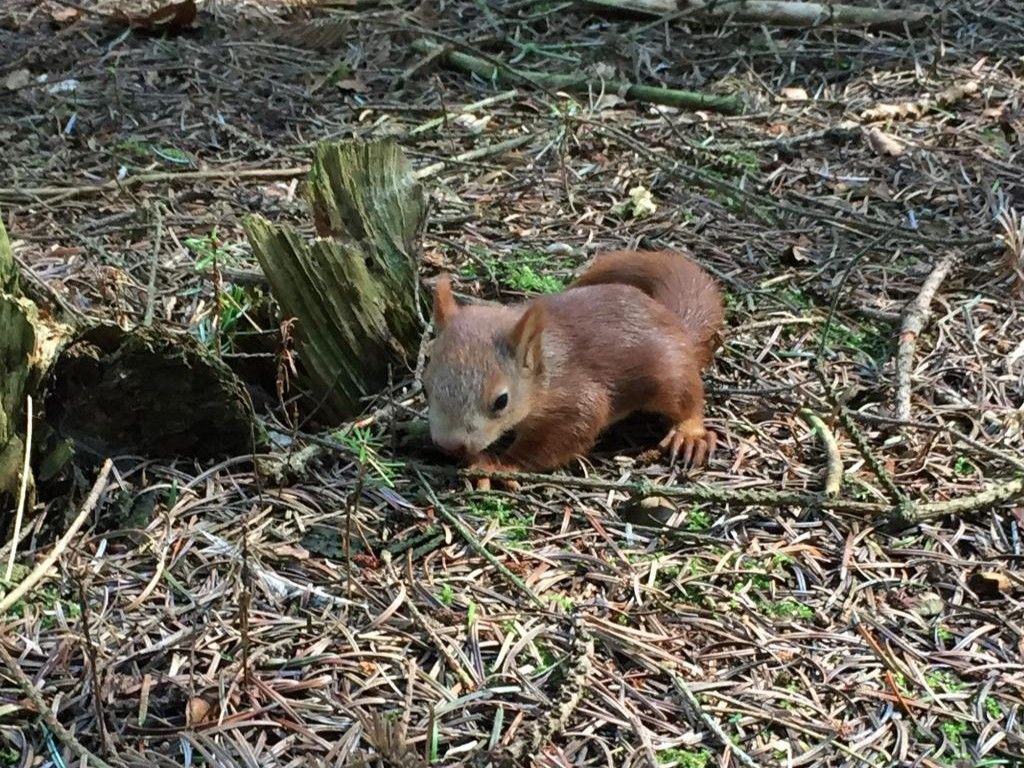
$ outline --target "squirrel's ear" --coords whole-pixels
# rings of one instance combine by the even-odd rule
[[[519,366],[540,371],[542,366],[542,348],[541,344],[545,321],[543,307],[538,303],[532,303],[513,328],[509,337],[509,342]]]
[[[450,277],[446,274],[442,274],[438,280],[435,289],[433,305],[433,318],[435,326],[439,331],[447,325],[458,309],[451,288]]]

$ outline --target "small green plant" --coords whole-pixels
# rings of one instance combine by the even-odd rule
[[[559,593],[552,593],[545,595],[545,599],[549,602],[552,603],[562,608],[567,613],[571,613],[575,608],[575,604],[573,600]]]
[[[1003,710],[998,700],[988,695],[983,701],[983,705],[986,712],[992,719],[1000,719],[1003,715]]]
[[[690,510],[686,520],[686,529],[691,532],[700,532],[708,530],[711,525],[710,517],[707,511],[695,506]]]
[[[759,609],[764,613],[777,618],[788,619],[796,618],[802,620],[809,620],[814,618],[814,612],[812,608],[801,602],[787,598],[780,601],[771,602],[765,601],[759,603]]]
[[[674,766],[678,768],[706,768],[710,763],[712,756],[710,752],[705,750],[670,748],[658,752],[656,756],[659,766]]]
[[[136,137],[128,137],[114,146],[115,152],[142,158],[148,158],[150,154],[150,145],[143,140]]]
[[[953,635],[951,631],[945,627],[940,626],[936,630],[936,634],[939,639],[945,642],[951,641],[953,639]]]
[[[12,747],[4,747],[0,749],[0,766],[9,767],[17,766],[20,762],[20,753]]]
[[[877,324],[871,321],[862,321],[852,326],[848,326],[840,322],[834,321],[831,326],[825,344],[849,349],[860,353],[870,361],[874,362],[884,359],[888,352],[889,344],[886,337]]]
[[[963,735],[968,732],[969,728],[968,724],[960,721],[954,721],[950,720],[942,723],[941,728],[942,732],[950,742],[959,746],[962,740]]]
[[[24,599],[16,602],[9,610],[11,616],[24,617],[27,605],[31,604],[37,608],[41,614],[40,627],[46,631],[56,626],[58,608],[68,619],[74,619],[80,616],[81,610],[79,603],[64,599],[57,587],[43,587],[36,591],[33,598],[28,602]]]
[[[976,469],[973,463],[965,455],[960,455],[955,458],[953,469],[955,475],[963,477],[970,476],[976,473]]]
[[[446,606],[450,607],[454,604],[455,598],[455,593],[453,587],[449,584],[445,583],[441,588],[437,596],[439,601]]]
[[[937,670],[929,673],[926,677],[926,682],[930,688],[950,693],[954,693],[963,689],[966,685],[950,672],[943,670]]]
[[[182,165],[188,165],[192,163],[189,157],[185,152],[175,147],[157,146],[152,146],[151,149],[154,155],[173,164]]]
[[[904,694],[909,694],[910,692],[907,683],[906,677],[903,673],[897,672],[893,674],[893,679],[896,686],[899,691]]]
[[[383,459],[379,452],[382,446],[369,427],[363,428],[353,426],[346,431],[335,433],[334,438],[349,449],[356,457],[358,462],[369,469],[377,480],[387,487],[394,487],[394,473],[403,466],[402,462]]]
[[[482,277],[481,271],[491,271],[500,283],[510,289],[527,293],[556,293],[564,288],[563,281],[543,271],[550,268],[564,266],[565,261],[541,252],[525,250],[517,252],[505,258],[500,258],[477,249],[473,251],[480,263],[467,263],[460,272],[465,276],[472,278]],[[485,269],[481,270],[481,263]]]
[[[182,242],[195,258],[195,269],[200,272],[205,272],[216,266],[235,265],[237,260],[231,252],[225,248],[218,236],[215,226],[208,235],[196,238],[187,238]]]
[[[538,672],[542,674],[552,669],[557,663],[557,658],[550,648],[541,643],[536,643],[535,650],[539,661]]]
[[[524,542],[528,540],[534,521],[534,516],[529,516],[519,513],[506,498],[495,495],[484,495],[472,501],[471,509],[478,514],[497,523],[509,540],[513,542]]]

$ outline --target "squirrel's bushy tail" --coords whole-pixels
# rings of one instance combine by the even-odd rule
[[[721,341],[721,331],[724,320],[724,308],[720,290],[709,274],[684,254],[674,251],[650,251],[642,252],[614,251],[601,254],[570,287],[604,284],[625,284],[635,287],[670,309],[679,317],[694,344],[702,353],[701,367],[708,365]]]

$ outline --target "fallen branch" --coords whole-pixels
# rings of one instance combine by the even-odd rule
[[[691,726],[697,728],[703,726],[713,734],[719,745],[724,749],[731,749],[737,760],[741,765],[756,768],[757,764],[743,749],[739,747],[718,722],[703,707],[700,702],[685,681],[677,674],[666,666],[659,664],[655,664],[662,672],[670,677],[677,692],[682,697],[684,704],[684,711]]]
[[[468,478],[488,477],[493,480],[517,481],[522,484],[548,485],[583,490],[620,493],[633,497],[654,495],[689,502],[706,502],[749,507],[819,509],[884,518],[904,526],[949,515],[957,516],[973,512],[1011,500],[1024,492],[1024,476],[1002,482],[976,493],[940,502],[912,501],[901,503],[865,502],[805,492],[722,488],[692,485],[684,486],[656,485],[646,481],[627,483],[569,476],[526,473],[492,473],[467,469],[459,473]]]
[[[36,187],[16,187],[0,188],[0,198],[16,200],[47,198],[47,202],[51,203],[72,197],[81,196],[132,188],[143,184],[164,182],[173,183],[222,179],[251,179],[288,180],[301,176],[309,171],[309,165],[287,168],[278,168],[222,169],[202,171],[164,172],[140,174],[93,185]]]
[[[911,383],[913,361],[917,338],[927,323],[930,316],[930,305],[936,292],[956,262],[958,257],[950,252],[938,261],[924,282],[918,295],[908,305],[904,313],[896,356],[896,377],[897,383],[894,408],[894,417],[901,421],[909,420],[911,415]]]
[[[427,481],[417,468],[416,473],[421,481],[435,511],[457,530],[459,534],[471,549],[490,563],[509,584],[530,600],[533,604],[542,609],[547,607],[522,579],[515,574],[484,546],[468,527],[442,504],[433,489],[433,485]]]
[[[1016,498],[1024,494],[1024,476],[998,484],[977,493],[940,502],[911,504],[905,511],[903,523],[909,525],[950,515],[957,516],[993,506]]]
[[[731,114],[742,112],[744,104],[739,97],[717,95],[636,84],[625,81],[597,80],[580,73],[568,74],[549,73],[516,69],[503,64],[498,66],[482,58],[452,50],[444,51],[442,58],[451,66],[476,75],[486,80],[507,84],[527,82],[548,90],[583,93],[596,92],[613,92],[638,101],[661,104],[682,109],[705,109]],[[424,38],[413,40],[412,48],[422,54],[436,54],[441,46]]]
[[[518,766],[531,763],[531,756],[540,754],[557,734],[563,732],[570,718],[587,692],[587,681],[593,669],[594,641],[579,622],[574,622],[574,635],[569,651],[563,679],[545,715],[528,724],[507,746],[492,750],[490,754],[480,756],[476,765],[492,765],[502,768]]]
[[[644,16],[653,17],[677,15],[702,21],[719,23],[723,21],[803,28],[826,26],[852,28],[884,29],[897,31],[918,28],[924,25],[933,13],[923,9],[886,9],[830,3],[766,0],[734,0],[723,2],[712,0],[599,0],[583,0],[584,5],[607,10],[628,11]]]
[[[824,485],[824,494],[828,497],[834,497],[838,495],[841,487],[843,476],[843,465],[837,441],[833,433],[819,415],[807,408],[801,408],[798,414],[802,420],[815,430],[825,449],[828,463],[826,477]]]
[[[89,751],[76,737],[73,733],[63,726],[45,700],[41,692],[23,670],[17,660],[13,658],[2,642],[0,642],[0,659],[7,668],[16,683],[37,710],[39,715],[56,737],[76,754],[83,765],[92,765],[98,768],[113,768],[109,763]]]
[[[78,515],[65,533],[55,544],[50,554],[33,569],[18,585],[0,600],[0,617],[4,616],[10,608],[29,592],[36,584],[48,575],[53,565],[68,546],[95,507],[102,492],[106,489],[107,479],[112,468],[112,461],[108,458],[104,463],[97,478]]]

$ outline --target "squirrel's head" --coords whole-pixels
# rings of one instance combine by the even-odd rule
[[[433,316],[437,334],[423,378],[428,404],[431,438],[438,447],[453,455],[470,458],[482,452],[506,432],[513,428],[531,412],[543,372],[542,347],[541,343],[544,323],[543,309],[537,304],[530,305],[525,311],[497,306],[458,306],[453,297],[448,276],[441,276],[434,295]]]

